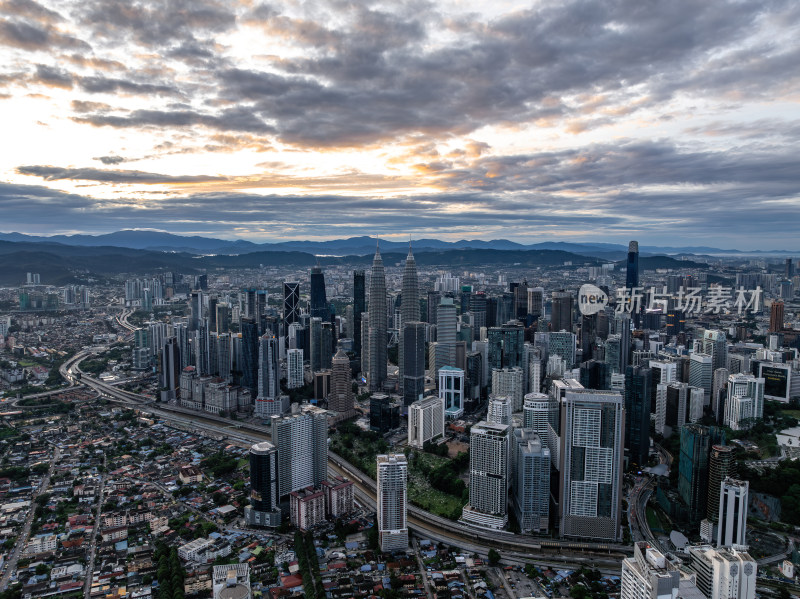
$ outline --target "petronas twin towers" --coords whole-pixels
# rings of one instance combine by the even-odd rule
[[[387,327],[388,321],[385,270],[379,249],[376,249],[372,267],[369,291],[368,321],[369,325],[368,356],[368,366],[367,370],[370,392],[381,391],[387,375]],[[402,324],[420,321],[419,292],[419,284],[415,260],[410,247],[405,266],[402,283],[401,324],[400,345],[398,353],[399,377],[401,389],[403,385],[404,363],[404,348]]]

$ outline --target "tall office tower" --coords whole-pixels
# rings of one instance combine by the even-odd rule
[[[310,313],[312,317],[318,317],[323,321],[330,321],[330,311],[327,300],[324,274],[320,266],[317,265],[311,268],[310,279]]]
[[[310,367],[312,374],[318,372],[323,369],[322,362],[322,319],[318,317],[312,317],[310,320]]]
[[[259,354],[260,348],[257,322],[251,318],[241,318],[242,344],[242,385],[250,390],[251,397],[255,398],[258,394],[259,362]]]
[[[527,305],[528,314],[534,318],[532,319],[539,319],[544,317],[544,289],[541,287],[531,287],[527,289],[528,298],[527,296],[528,307]]]
[[[550,331],[572,331],[574,297],[571,293],[562,290],[552,292],[551,323]]]
[[[713,445],[710,452],[709,463],[709,480],[706,517],[713,522],[717,522],[720,502],[720,491],[722,483],[726,478],[734,476],[736,472],[736,466],[735,455],[733,446],[720,445]]]
[[[403,325],[407,323],[420,321],[419,283],[418,279],[416,263],[409,244],[409,251],[406,260],[402,279],[401,312],[401,323],[395,327],[400,329],[400,333],[398,352],[398,366],[400,391],[403,392],[405,381],[404,359],[405,361]]]
[[[229,304],[225,303],[218,303],[216,306],[216,332],[221,333],[228,333],[230,329],[231,309]]]
[[[437,311],[438,307],[441,302],[442,294],[436,291],[427,291],[427,322],[430,324],[437,325]]]
[[[258,313],[256,299],[256,288],[249,288],[241,290],[240,298],[243,299],[245,316],[254,319],[257,323],[259,314]]]
[[[259,343],[258,391],[255,402],[255,416],[265,418],[284,413],[288,407],[288,396],[281,395],[280,384],[279,347],[277,338],[265,335],[259,339]]]
[[[703,334],[702,343],[702,353],[712,356],[712,374],[716,369],[726,367],[727,363],[727,340],[724,332],[716,330],[705,330]]]
[[[705,397],[704,390],[696,387],[689,387],[689,400],[688,404],[689,408],[687,418],[688,421],[693,423],[702,420],[704,411]]]
[[[349,359],[343,350],[339,348],[332,361],[330,390],[328,398],[328,409],[341,413],[353,410],[354,402],[352,383],[352,377]]]
[[[403,369],[400,374],[403,381],[403,389],[404,405],[408,406],[421,399],[424,393],[425,377],[425,340],[426,324],[418,321],[403,321],[402,335]]]
[[[514,289],[515,318],[524,322],[526,320],[528,312],[527,306],[528,285],[526,279]]]
[[[637,241],[630,241],[628,248],[626,278],[626,289],[632,289],[639,286],[639,249]]]
[[[719,497],[717,535],[717,547],[746,546],[746,525],[748,505],[749,482],[727,477],[722,481],[718,491]]]
[[[513,368],[492,369],[492,394],[499,397],[509,397],[511,400],[511,408],[513,412],[518,412],[522,410],[524,393],[522,368],[516,367]]]
[[[507,425],[511,426],[512,405],[512,401],[510,397],[506,396],[501,396],[491,395],[487,411],[487,422],[496,424]]]
[[[209,327],[212,332],[217,332],[217,312],[218,298],[215,296],[210,296],[208,299],[208,309]]]
[[[718,423],[721,423],[724,412],[724,406],[727,394],[727,385],[728,379],[731,374],[727,368],[722,367],[716,369],[713,374],[712,387],[712,391],[710,401],[712,411]]]
[[[279,468],[278,475],[280,494],[281,498],[289,493],[309,486],[316,487],[327,477],[327,417],[325,411],[314,406],[304,404],[296,411],[282,416],[272,415],[272,439],[278,451],[278,460]]]
[[[230,379],[232,360],[231,351],[232,347],[230,334],[226,333],[222,334],[212,333],[211,340],[214,345],[215,367],[215,371],[218,376],[226,381]]]
[[[487,332],[488,348],[488,370],[495,369],[518,367],[523,365],[524,329],[520,324],[509,323],[499,326],[489,328]]]
[[[576,349],[576,334],[564,330],[558,331],[553,330],[549,335],[549,339],[548,352],[550,356],[557,355],[565,361],[567,368],[571,369],[575,365]]]
[[[251,506],[245,506],[245,521],[252,526],[278,527],[281,522],[281,511],[279,505],[278,464],[278,451],[275,446],[267,441],[263,441],[252,446],[249,453],[251,490],[250,497]]]
[[[180,359],[180,368],[181,370],[194,363],[189,341],[190,336],[187,323],[185,322],[180,322],[173,325],[173,330],[178,343]]]
[[[783,301],[773,301],[770,309],[769,332],[772,333],[780,332],[784,329],[785,317],[785,305]]]
[[[445,366],[456,366],[457,321],[456,308],[452,297],[442,297],[441,302],[437,308],[436,342],[430,345],[429,354],[429,366],[434,377],[438,377],[438,370]]]
[[[196,343],[195,346],[195,360],[197,367],[198,373],[202,376],[211,374],[210,369],[210,362],[209,331],[207,319],[201,319],[195,334]]]
[[[480,329],[487,326],[487,298],[484,292],[478,292],[471,294],[469,302],[469,311],[473,314],[474,322],[475,337],[477,339]]]
[[[439,370],[438,383],[439,397],[445,401],[445,413],[448,419],[455,419],[460,417],[464,412],[464,382],[465,375],[464,370],[449,366],[444,366]]]
[[[548,432],[550,425],[557,426],[559,406],[559,400],[542,393],[530,393],[525,396],[523,408],[523,428],[532,430],[539,435],[545,444],[547,444]]]
[[[688,507],[690,521],[696,523],[706,515],[710,452],[713,445],[724,445],[725,439],[724,431],[715,427],[708,427],[697,424],[684,424],[680,430],[680,446],[678,491],[684,502]]]
[[[190,314],[189,327],[190,331],[195,331],[198,329],[202,316],[203,296],[202,291],[196,290],[191,292],[190,297]]]
[[[559,455],[560,489],[560,531],[562,536],[613,541],[620,541],[623,451],[625,412],[622,396],[619,392],[575,389],[566,391],[561,407],[561,427]]]
[[[794,271],[795,271],[793,262],[792,258],[785,258],[785,266],[784,275],[786,279],[791,279],[794,275]]]
[[[551,453],[539,434],[528,428],[515,428],[511,439],[512,471],[512,505],[522,533],[547,533],[549,523],[550,473]]]
[[[609,375],[621,372],[620,371],[621,357],[621,336],[617,334],[613,334],[606,339],[604,360],[608,367],[608,371]]]
[[[287,352],[287,388],[292,389],[304,386],[303,349],[289,349]]]
[[[167,327],[166,323],[160,322],[151,322],[148,327],[148,337],[150,348],[150,354],[156,358],[162,349],[167,338]]]
[[[401,551],[408,549],[407,505],[408,465],[405,455],[401,454],[377,455],[377,513],[379,544],[382,552]]]
[[[177,337],[169,337],[166,341],[161,353],[160,366],[160,384],[162,391],[162,396],[168,401],[175,400],[180,386],[180,378],[181,366],[180,352]]]
[[[353,338],[354,342],[353,349],[356,355],[361,357],[362,353],[362,316],[366,309],[366,303],[365,272],[362,270],[353,270],[353,295],[354,299],[353,308]]]
[[[702,353],[692,353],[690,357],[689,372],[689,385],[704,389],[705,396],[710,402],[713,378],[713,361],[712,356]]]
[[[623,373],[629,364],[631,349],[631,319],[629,314],[624,313],[615,315],[614,323],[615,325],[615,333],[620,335],[620,372]]]
[[[670,337],[677,335],[685,330],[685,315],[683,311],[672,308],[667,311],[666,320],[666,327],[665,325],[666,334]]]
[[[709,545],[687,546],[690,559],[689,568],[696,573],[696,581],[698,590],[709,599],[756,599],[756,583],[758,566],[756,560],[745,551],[741,551],[734,548],[714,548]]]
[[[333,356],[336,348],[337,336],[333,323],[323,321],[320,332],[320,362],[322,371],[331,369]]]
[[[610,378],[608,364],[593,359],[580,364],[580,383],[584,388],[597,389],[607,389],[607,384]]]
[[[288,330],[290,324],[298,321],[300,313],[299,298],[300,295],[299,282],[284,282],[283,285],[284,294],[283,315],[284,330]]]
[[[539,353],[530,355],[529,359],[528,382],[528,387],[527,391],[531,393],[537,393],[541,390],[542,376],[542,363],[540,355]]]
[[[763,418],[764,396],[765,380],[752,375],[738,373],[740,374],[729,375],[728,384],[728,390],[723,419],[723,424],[735,430],[743,430],[752,427],[756,421]]]
[[[377,248],[372,267],[369,288],[369,363],[368,374],[369,390],[373,392],[380,391],[387,376],[387,300],[385,274],[382,258]]]
[[[470,457],[469,502],[462,510],[462,521],[485,528],[501,529],[506,526],[508,519],[507,509],[508,505],[509,430],[509,426],[482,421],[472,426],[470,436]]]
[[[360,369],[363,375],[367,375],[369,366],[369,318],[367,312],[361,314],[361,325],[362,349],[360,357]]]
[[[650,360],[649,367],[652,373],[651,382],[651,412],[656,413],[656,389],[659,384],[666,385],[677,380],[677,364],[673,362]]]
[[[408,444],[413,447],[422,448],[427,443],[443,436],[445,419],[444,400],[439,397],[433,396],[413,402],[408,408]]]
[[[649,368],[644,368],[640,366],[630,366],[626,369],[625,388],[625,413],[626,417],[625,430],[625,448],[628,452],[630,460],[641,467],[647,466],[649,451],[650,399],[652,374]]]

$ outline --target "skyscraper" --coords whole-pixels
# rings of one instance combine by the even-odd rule
[[[736,465],[733,446],[719,445],[713,445],[711,449],[709,460],[709,480],[706,517],[712,522],[716,522],[719,514],[720,498],[720,492],[722,484],[725,479],[734,475],[736,469]]]
[[[272,439],[278,451],[278,475],[280,495],[282,497],[293,491],[310,486],[317,488],[326,477],[327,471],[327,418],[324,410],[308,405],[302,405],[299,410],[287,415],[272,417]]]
[[[249,525],[275,527],[279,526],[281,522],[281,511],[279,507],[278,472],[278,453],[276,447],[271,443],[264,441],[251,446],[249,454],[251,491],[250,498],[251,505],[245,507],[245,519]]]
[[[387,375],[387,301],[385,275],[383,263],[379,250],[376,249],[371,272],[369,295],[369,362],[368,375],[369,389],[373,392],[381,390]]]
[[[310,320],[310,367],[312,374],[318,372],[323,369],[322,362],[322,319],[318,317],[312,317]]]
[[[524,345],[524,328],[520,325],[510,323],[488,329],[488,370],[523,366],[522,358]]]
[[[769,332],[772,333],[780,332],[783,330],[785,321],[785,305],[783,301],[773,301],[770,310]]]
[[[168,401],[176,399],[176,395],[180,385],[181,360],[179,347],[176,337],[169,337],[165,343],[161,353],[160,366],[160,383],[162,390],[162,395]]]
[[[648,462],[649,446],[649,440],[651,377],[651,369],[638,366],[627,366],[625,381],[625,413],[626,417],[625,432],[625,446],[631,461],[643,468]]]
[[[717,547],[730,547],[734,546],[741,547],[746,545],[746,526],[748,507],[749,482],[737,480],[729,477],[723,480],[719,492],[719,504],[717,534]]]
[[[620,537],[623,449],[625,414],[623,399],[619,392],[576,389],[566,391],[561,407],[561,429],[559,455],[560,489],[560,532],[562,536],[617,541]]]
[[[299,282],[284,282],[283,286],[284,294],[283,314],[284,330],[288,330],[290,324],[298,321],[300,312],[299,305]]]
[[[524,393],[522,368],[517,367],[500,369],[496,368],[492,370],[492,395],[499,397],[507,397],[511,400],[510,407],[513,412],[518,412],[522,410]]]
[[[342,413],[351,411],[354,405],[352,385],[352,377],[349,359],[343,350],[339,348],[332,361],[330,390],[328,400],[328,409]]]
[[[353,312],[354,323],[353,327],[354,335],[354,343],[353,348],[356,355],[362,357],[362,314],[366,312],[365,279],[365,271],[356,269],[353,273],[353,293],[354,297]]]
[[[425,323],[417,321],[404,321],[400,337],[402,342],[400,350],[402,368],[400,375],[403,385],[404,405],[408,406],[421,399],[424,393],[425,375],[425,335],[426,327]]]
[[[508,504],[509,426],[482,421],[472,427],[470,435],[470,457],[469,502],[462,510],[462,521],[486,528],[501,529],[506,526],[508,519],[507,509]]]
[[[405,381],[404,359],[405,360],[403,327],[407,322],[420,322],[419,286],[416,263],[409,243],[409,250],[404,269],[402,281],[401,308],[401,323],[394,325],[400,329],[399,345],[398,350],[398,366],[400,391],[403,392]]]
[[[242,385],[250,390],[251,397],[255,398],[258,394],[259,360],[259,344],[258,327],[256,321],[252,318],[241,318],[242,345]]]
[[[287,388],[292,389],[302,387],[305,383],[304,378],[303,355],[303,349],[287,349]]]
[[[544,289],[541,287],[532,287],[527,289],[528,299],[527,297],[528,305],[528,314],[535,319],[543,318],[544,314]]]
[[[446,366],[439,369],[438,385],[439,395],[444,401],[445,413],[448,419],[452,419],[459,418],[464,412],[464,386],[465,372],[461,369],[450,366]]]
[[[692,353],[690,357],[689,374],[689,385],[703,389],[705,396],[710,402],[713,379],[713,361],[712,356],[702,353]]]
[[[679,494],[688,507],[690,521],[697,523],[706,515],[709,471],[709,462],[711,447],[716,444],[724,445],[725,439],[724,431],[714,427],[708,427],[697,424],[686,424],[681,427],[678,487]]]
[[[385,552],[398,550],[402,551],[408,548],[407,506],[407,485],[408,465],[405,455],[401,454],[377,455],[377,512],[379,543],[381,551]]]
[[[318,317],[323,321],[330,321],[330,311],[327,300],[324,275],[320,266],[317,265],[311,268],[310,279],[310,313],[312,317]]]
[[[727,364],[727,340],[724,332],[717,330],[706,330],[703,332],[702,345],[702,353],[712,356],[712,373],[719,368],[725,368]]]
[[[512,407],[512,401],[510,397],[506,396],[491,395],[490,398],[486,420],[490,423],[505,425],[511,425]]]
[[[639,249],[637,241],[630,241],[628,248],[627,260],[626,279],[626,289],[632,289],[639,286]]]
[[[444,406],[444,400],[439,397],[434,396],[416,401],[409,406],[408,413],[408,444],[413,447],[422,448],[428,442],[443,436],[445,419]]]
[[[550,474],[551,453],[538,434],[532,430],[515,428],[512,437],[512,503],[521,532],[546,532],[549,524]]]
[[[288,396],[282,396],[280,388],[280,373],[278,340],[274,337],[265,335],[259,339],[258,384],[258,392],[255,402],[255,415],[262,418],[267,418],[274,415],[282,414],[288,407]]]
[[[551,323],[551,331],[559,331],[563,330],[572,332],[573,310],[574,299],[571,293],[562,290],[552,292]]]

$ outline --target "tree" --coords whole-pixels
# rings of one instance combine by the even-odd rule
[[[493,548],[491,548],[488,553],[488,561],[490,566],[496,566],[500,562],[501,558],[500,554]]]

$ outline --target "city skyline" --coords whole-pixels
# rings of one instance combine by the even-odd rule
[[[797,102],[798,9],[794,3],[677,2],[640,9],[623,1],[603,3],[419,2],[344,6],[323,1],[306,5],[201,2],[163,7],[151,1],[130,6],[110,0],[59,2],[5,2],[0,31],[2,125],[14,148],[0,165],[4,230],[36,234],[105,233],[131,227],[254,241],[337,238],[371,234],[398,241],[409,236],[527,241],[602,239],[607,242],[757,248],[761,239],[772,247],[798,248],[790,226],[774,226],[800,218],[798,160],[791,151],[800,131]]]

